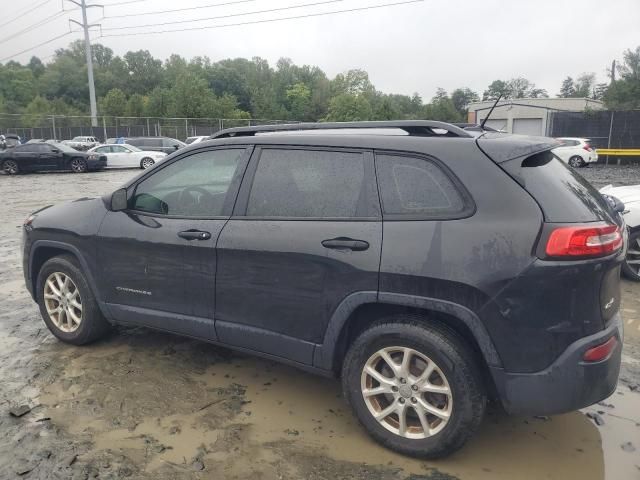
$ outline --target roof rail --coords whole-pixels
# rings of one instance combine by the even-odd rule
[[[231,128],[219,131],[208,138],[213,139],[247,136],[254,136],[259,133],[266,132],[279,132],[313,130],[356,129],[378,129],[395,128],[406,131],[410,136],[463,137],[472,137],[472,135],[461,128],[449,123],[425,120],[398,120],[396,121],[376,121],[342,122],[304,123],[271,125],[265,125]],[[437,130],[445,131],[445,133],[437,132]]]

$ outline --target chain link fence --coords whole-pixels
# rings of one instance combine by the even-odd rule
[[[53,139],[61,141],[71,139],[77,136],[93,136],[104,142],[109,138],[144,136],[163,136],[184,140],[188,137],[195,136],[208,136],[227,128],[270,124],[297,123],[293,121],[262,119],[188,118],[142,117],[128,117],[98,116],[97,126],[91,126],[91,116],[30,115],[26,114],[0,114],[0,133],[11,133],[19,135],[23,142],[32,139]]]
[[[578,137],[591,139],[595,148],[623,149],[640,149],[640,110],[632,110],[630,111],[597,111],[575,112],[552,112],[550,134],[554,137]]]

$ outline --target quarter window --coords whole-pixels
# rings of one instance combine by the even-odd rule
[[[417,215],[431,217],[444,217],[462,213],[465,209],[465,203],[454,183],[442,170],[439,166],[429,160],[405,156],[378,154],[376,158],[376,166],[383,209],[384,214]]]
[[[206,217],[221,216],[229,188],[237,168],[244,149],[227,149],[200,152],[181,159],[159,170],[138,184],[130,205],[132,209],[149,213],[187,217]]]
[[[304,150],[294,149],[264,149],[260,157],[248,202],[246,215],[262,217],[335,218],[366,216],[366,208],[365,167],[363,155],[359,153]]]

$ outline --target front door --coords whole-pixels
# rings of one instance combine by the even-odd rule
[[[101,265],[101,281],[109,311],[117,321],[146,325],[199,337],[215,339],[213,324],[216,259],[215,246],[220,232],[230,216],[238,189],[249,155],[245,148],[207,148],[191,152],[150,172],[129,189],[129,210],[108,213],[100,228],[98,257]]]
[[[321,343],[329,320],[336,307],[350,294],[356,292],[377,292],[382,233],[379,207],[371,153],[362,151],[264,147],[256,150],[241,189],[234,215],[224,228],[217,245],[218,267],[216,286],[216,331],[219,338],[226,343],[259,351],[311,365],[315,345]]]

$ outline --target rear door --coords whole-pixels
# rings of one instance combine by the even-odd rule
[[[62,155],[61,151],[50,144],[42,143],[36,145],[38,153],[38,161],[40,168],[46,169],[50,169],[54,170],[63,168]]]
[[[218,266],[216,285],[216,332],[221,341],[311,365],[315,345],[322,343],[328,321],[339,304],[353,292],[377,292],[382,232],[372,153],[366,151],[352,150],[276,147],[256,149],[242,186],[233,216],[223,230],[217,246]]]

